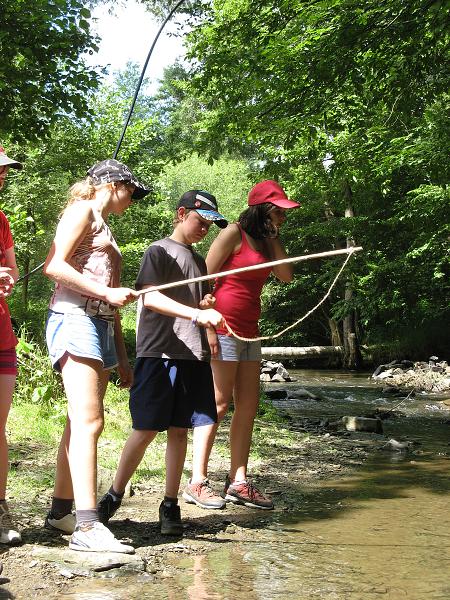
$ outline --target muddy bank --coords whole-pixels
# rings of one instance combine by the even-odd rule
[[[101,578],[126,576],[133,570],[137,576],[150,576],[152,580],[168,577],[167,556],[201,554],[211,550],[223,539],[232,536],[236,543],[250,535],[264,543],[267,526],[273,521],[274,513],[287,514],[298,509],[308,494],[308,490],[317,480],[334,476],[362,463],[374,448],[372,442],[355,436],[345,438],[332,435],[323,428],[308,421],[303,424],[276,424],[277,434],[273,433],[274,425],[259,421],[256,425],[255,437],[263,455],[257,468],[252,471],[257,484],[274,498],[276,509],[271,513],[228,504],[226,509],[219,511],[206,511],[180,500],[185,529],[183,538],[161,537],[157,521],[158,507],[163,495],[163,484],[138,484],[133,489],[134,496],[126,499],[123,506],[111,522],[111,528],[117,536],[135,546],[137,556],[143,560],[133,565],[98,571],[80,563],[86,558],[81,552],[80,562],[74,562],[74,553],[67,550],[67,537],[57,535],[42,528],[42,515],[31,516],[21,515],[24,544],[20,547],[5,549],[1,558],[4,566],[2,583],[4,598],[42,598],[57,597],[65,590],[70,590],[75,579],[87,577]],[[214,454],[210,477],[216,489],[221,490],[227,468],[227,461]]]

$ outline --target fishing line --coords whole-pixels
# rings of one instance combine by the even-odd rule
[[[247,342],[251,342],[269,340],[277,338],[298,325],[314,312],[327,299],[351,257],[354,252],[363,249],[359,247],[351,248],[349,249],[348,255],[345,260],[326,293],[320,301],[302,317],[287,327],[275,334],[267,336],[261,336],[254,338],[247,338],[237,335],[225,320],[225,326],[226,328],[232,336],[241,341]]]
[[[116,159],[118,154],[135,107],[136,101],[141,88],[145,73],[146,70],[156,44],[162,31],[173,15],[186,0],[180,0],[171,10],[161,25],[152,43],[145,62],[137,85],[135,91],[121,134],[112,158]],[[18,278],[16,284],[26,279],[39,270],[44,266],[45,262],[42,263],[29,272]]]
[[[120,137],[113,155],[113,159],[116,159],[130,121],[136,102],[144,77],[146,69],[154,48],[161,33],[165,26],[177,10],[186,0],[180,0],[172,9],[160,27],[154,39],[143,67],[140,78],[138,82],[132,102]]]

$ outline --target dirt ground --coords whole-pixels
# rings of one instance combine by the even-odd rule
[[[131,543],[136,549],[136,554],[143,559],[138,570],[144,571],[155,579],[166,576],[166,559],[170,553],[204,553],[215,546],[222,536],[233,536],[237,543],[251,529],[253,538],[264,540],[266,526],[278,513],[291,513],[308,500],[311,491],[320,479],[333,478],[364,462],[367,456],[379,446],[381,437],[374,434],[359,435],[340,431],[328,431],[322,424],[301,423],[294,427],[288,424],[266,424],[261,422],[256,427],[265,441],[261,458],[252,465],[254,480],[257,486],[273,497],[276,511],[265,511],[228,504],[226,509],[210,511],[185,503],[180,494],[180,504],[186,529],[182,538],[165,537],[160,535],[157,521],[158,507],[163,495],[162,483],[142,482],[133,488],[134,494],[127,499],[109,526],[117,537]],[[42,512],[33,507],[29,514],[18,515],[22,525],[23,545],[4,549],[1,556],[3,571],[0,581],[0,598],[30,599],[35,598],[56,598],[64,591],[70,590],[78,577],[97,577],[98,573],[79,570],[77,575],[73,565],[65,564],[68,538],[54,534],[42,527],[48,492],[42,500]],[[227,467],[226,458],[215,455],[210,466],[210,479],[216,490],[221,491]],[[45,556],[45,552],[56,552],[57,561]]]

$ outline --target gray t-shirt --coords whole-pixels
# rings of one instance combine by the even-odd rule
[[[210,361],[210,354],[205,328],[193,326],[190,320],[176,317],[165,316],[144,307],[141,298],[138,303],[137,326],[137,357],[150,357]],[[136,290],[150,285],[158,285],[201,276],[207,273],[205,261],[191,246],[166,238],[151,244],[144,254],[136,282]],[[209,282],[199,282],[167,289],[160,292],[183,304],[196,308],[205,294],[209,292]]]

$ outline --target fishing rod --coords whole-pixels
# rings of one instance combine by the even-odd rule
[[[130,121],[136,102],[144,77],[146,69],[154,48],[161,33],[165,26],[172,16],[177,10],[186,0],[180,0],[172,9],[160,27],[154,39],[143,67],[135,92],[127,117],[125,121],[123,129],[115,150],[112,158],[116,159]]]
[[[137,291],[138,296],[153,292],[159,291],[193,283],[200,282],[223,277],[239,273],[277,266],[277,265],[286,264],[321,258],[346,254],[352,254],[361,250],[364,248],[360,247],[353,247],[337,250],[298,256],[248,266],[192,278],[177,281],[150,287]]]

